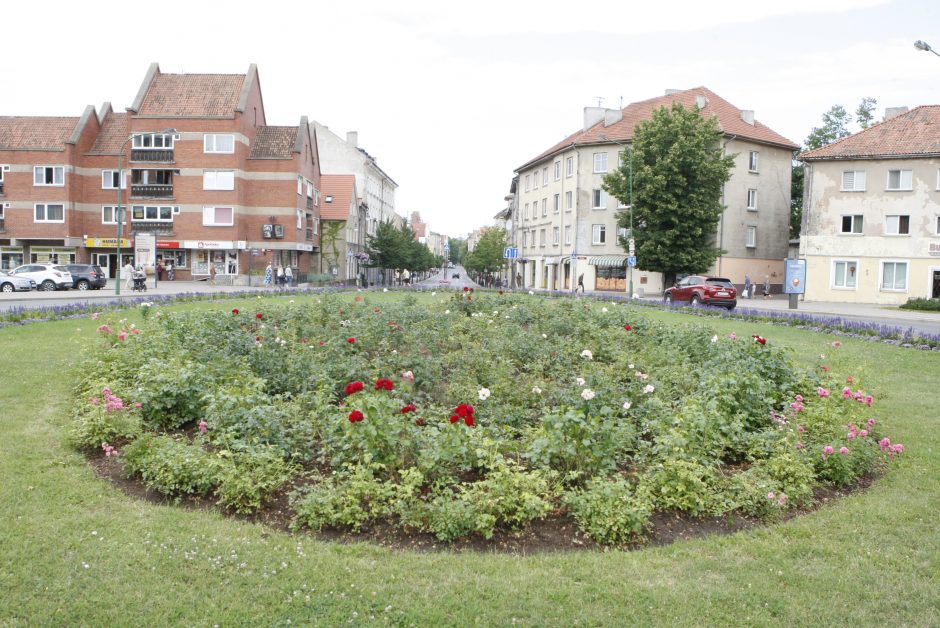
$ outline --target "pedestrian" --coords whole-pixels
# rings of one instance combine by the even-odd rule
[[[175,277],[175,273],[174,268],[172,262],[168,262],[166,268],[167,278],[169,281],[173,281]]]
[[[746,273],[744,284],[744,298],[752,298],[752,281],[749,275]]]
[[[764,286],[763,284],[764,296],[765,299],[770,298],[771,294],[771,284],[769,275],[765,275]]]
[[[210,263],[210,269],[209,267],[210,277],[210,284],[214,286],[216,285],[216,277],[217,271],[216,267],[214,263]]]
[[[284,268],[284,277],[285,283],[287,287],[292,287],[293,279],[293,275],[292,266],[289,265]]]
[[[577,282],[576,292],[576,294],[579,290],[583,296],[585,290],[583,281],[584,277],[583,273],[579,275]]]
[[[266,267],[264,273],[264,286],[271,286],[273,282],[273,268],[271,263],[269,262]]]
[[[156,270],[157,274],[158,281],[163,281],[163,276],[165,268],[164,267],[162,261],[158,261]]]
[[[410,285],[411,275],[408,269],[406,267],[402,272],[402,279],[403,285]]]
[[[128,260],[123,269],[126,277],[125,282],[125,288],[130,288],[133,284],[133,280],[135,269],[131,262]]]
[[[284,270],[283,266],[279,263],[276,269],[276,285],[279,287],[283,286],[285,277]]]

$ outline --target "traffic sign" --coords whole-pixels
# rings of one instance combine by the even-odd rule
[[[635,240],[631,237],[628,242],[629,253],[632,257],[635,253]]]
[[[630,255],[627,259],[628,266],[633,267],[637,266],[637,257],[634,255]]]
[[[518,248],[514,247],[504,247],[504,259],[518,259]]]

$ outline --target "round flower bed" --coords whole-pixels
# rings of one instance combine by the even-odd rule
[[[772,337],[718,336],[705,326],[671,326],[649,321],[636,308],[462,291],[424,306],[412,296],[376,307],[367,300],[326,294],[296,303],[149,317],[140,329],[108,324],[81,385],[70,436],[77,446],[99,450],[149,487],[170,496],[203,495],[236,512],[254,512],[276,492],[287,493],[295,527],[357,529],[376,524],[430,532],[443,541],[477,535],[488,539],[498,530],[518,530],[545,517],[569,517],[598,544],[640,543],[656,513],[678,511],[693,516],[736,514],[769,519],[807,503],[821,484],[849,485],[872,475],[904,449],[884,436],[870,413],[874,398],[861,383],[821,365],[815,370],[799,369]]]

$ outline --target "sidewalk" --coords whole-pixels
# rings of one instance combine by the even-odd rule
[[[744,312],[750,310],[818,314],[837,316],[848,316],[876,318],[901,323],[905,321],[914,322],[940,323],[940,313],[901,309],[897,306],[889,305],[809,301],[799,301],[797,309],[790,309],[788,295],[775,295],[770,298],[738,299],[736,310]]]
[[[131,287],[125,287],[123,280],[120,289],[120,296],[116,295],[114,280],[109,278],[107,286],[99,290],[78,291],[73,289],[65,291],[39,291],[10,293],[0,296],[2,303],[23,302],[34,303],[49,300],[75,299],[103,301],[145,298],[149,296],[162,296],[189,293],[206,294],[266,290],[274,294],[280,291],[271,286],[264,286],[261,277],[253,278],[252,285],[213,285],[207,281],[159,281],[155,288],[152,276],[147,279],[147,290],[135,292]]]

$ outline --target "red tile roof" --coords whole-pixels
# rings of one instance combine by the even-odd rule
[[[45,151],[64,150],[64,145],[74,131],[80,119],[76,117],[0,117],[0,150],[36,150]]]
[[[349,220],[349,207],[355,198],[355,176],[351,174],[321,174],[321,220]],[[332,202],[326,202],[327,195],[332,197]]]
[[[258,128],[251,146],[250,159],[292,159],[294,146],[298,135],[299,127],[273,126],[264,126]]]
[[[828,159],[849,159],[940,155],[940,105],[924,105],[916,108],[908,112],[873,125],[869,128],[820,148],[800,154],[798,158],[804,161]]]
[[[579,130],[516,169],[520,171],[544,159],[573,145],[585,145],[632,141],[634,130],[638,123],[651,118],[654,110],[664,107],[669,107],[677,101],[687,108],[696,106],[696,97],[701,96],[705,97],[705,106],[700,110],[703,116],[717,116],[720,130],[727,136],[735,136],[760,143],[778,146],[792,150],[798,150],[799,146],[756,120],[753,125],[743,120],[741,116],[742,111],[710,90],[703,86],[651,99],[630,104],[622,110],[623,118],[619,121],[607,126],[601,121],[586,130]]]
[[[246,74],[170,74],[156,73],[136,114],[141,116],[213,118],[223,117],[230,118],[234,116],[246,78]]]
[[[107,113],[95,143],[88,154],[118,155],[122,146],[129,136],[128,121],[128,115],[125,113],[118,113],[112,111]]]

